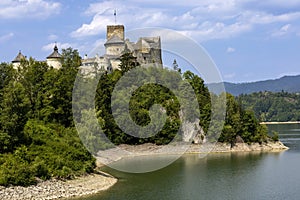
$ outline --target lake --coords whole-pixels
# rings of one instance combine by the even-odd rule
[[[259,152],[245,153],[212,153],[204,158],[192,154],[183,156],[167,167],[154,172],[139,174],[123,173],[106,167],[102,169],[111,174],[119,179],[118,183],[108,190],[87,198],[82,198],[82,200],[165,200],[215,200],[219,199],[238,200],[246,199],[281,200],[283,199],[292,200],[300,199],[300,124],[273,125],[268,125],[270,130],[278,131],[281,141],[285,144],[290,147],[290,150],[279,153],[263,153]]]

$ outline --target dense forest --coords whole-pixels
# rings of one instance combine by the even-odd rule
[[[72,112],[72,106],[71,102],[73,85],[81,60],[78,52],[70,48],[63,51],[63,63],[62,68],[58,70],[51,68],[44,62],[35,61],[34,59],[23,60],[20,66],[16,71],[11,64],[3,63],[0,66],[0,110],[0,185],[28,185],[35,184],[38,179],[46,180],[52,177],[61,178],[69,178],[86,173],[92,172],[95,167],[95,160],[82,144],[73,125]]]
[[[254,111],[256,117],[261,121],[267,122],[272,121],[276,121],[274,122],[281,121],[285,122],[288,121],[300,121],[300,93],[289,93],[284,91],[278,92],[270,92],[264,91],[266,92],[258,92],[250,94],[244,94],[237,97],[237,98],[241,103],[245,109],[250,109]]]
[[[160,104],[166,109],[167,117],[166,122],[162,130],[152,137],[142,138],[143,132],[139,133],[139,137],[134,137],[127,134],[119,128],[115,121],[114,117],[111,112],[111,96],[116,84],[127,71],[135,67],[138,68],[135,58],[129,54],[124,54],[121,58],[120,70],[116,70],[109,74],[104,74],[100,79],[97,89],[97,93],[95,98],[96,102],[97,117],[107,137],[116,145],[124,143],[129,144],[142,144],[148,142],[158,144],[168,144],[177,133],[181,123],[179,114],[180,106],[176,97],[169,89],[156,84],[149,84],[139,88],[134,84],[127,90],[135,90],[130,101],[130,116],[137,125],[144,126],[150,122],[149,112],[148,111],[151,105],[156,104]],[[208,139],[211,134],[218,134],[218,142],[234,143],[239,135],[246,143],[259,142],[266,142],[270,139],[267,133],[267,129],[264,125],[260,125],[258,120],[255,117],[253,111],[243,109],[233,95],[227,94],[221,94],[226,96],[226,111],[225,124],[221,133],[215,133],[207,131],[211,121],[211,95],[216,95],[210,93],[208,89],[205,85],[203,79],[188,70],[182,74],[176,70],[152,68],[140,69],[138,76],[129,77],[127,81],[132,84],[135,79],[147,77],[147,75],[155,73],[160,74],[159,78],[168,80],[171,84],[170,88],[174,85],[173,83],[183,80],[191,85],[195,93],[200,112],[199,116],[200,120],[199,124],[203,129]],[[186,96],[193,96],[188,93],[186,87],[179,84],[179,94]],[[119,110],[117,118],[121,118],[124,124],[127,123],[127,118],[123,114],[123,110]],[[128,93],[124,92],[118,96],[118,99],[125,99]],[[91,142],[96,137],[91,137]],[[92,149],[92,151],[96,151],[100,149]],[[192,98],[187,99],[192,100]]]
[[[97,139],[97,132],[89,132],[92,127],[76,127],[86,131],[86,136],[79,138],[73,119],[72,106],[72,94],[74,83],[81,61],[78,51],[69,48],[62,51],[62,68],[58,70],[50,67],[44,62],[40,62],[33,59],[23,60],[20,66],[17,70],[7,63],[1,63],[0,70],[0,185],[25,185],[35,184],[38,179],[45,180],[51,178],[72,178],[78,175],[92,172],[95,167],[95,160],[90,152],[95,153],[99,150],[108,147],[105,142]],[[167,144],[173,139],[180,140],[176,135],[181,126],[178,94],[191,99],[195,97],[200,120],[199,124],[207,135],[213,133],[208,133],[211,117],[211,94],[200,77],[189,71],[182,73],[169,69],[143,68],[136,62],[136,58],[129,53],[125,53],[121,58],[120,70],[115,70],[110,73],[101,73],[94,98],[98,124],[112,143],[116,145],[124,143],[134,145],[134,144],[153,143],[160,145]],[[143,137],[144,132],[138,132],[136,136],[128,135],[118,126],[112,113],[113,104],[111,102],[114,88],[123,75],[131,69],[141,69],[138,76],[129,77],[126,83],[131,84],[133,80],[155,73],[159,74],[159,78],[171,83],[170,88],[176,85],[179,92],[175,95],[171,89],[158,84],[146,84],[138,89],[135,84],[130,88],[134,91],[129,103],[129,115],[138,126],[145,126],[149,124],[151,119],[159,122],[165,122],[158,133],[150,137]],[[227,97],[225,124],[218,141],[233,144],[239,135],[246,143],[256,142],[265,142],[269,140],[266,127],[259,124],[252,111],[244,110],[239,102],[231,94],[220,94]],[[149,110],[153,104],[159,104],[163,107],[162,111],[167,117],[163,120],[160,115],[149,115]],[[184,111],[187,118],[193,119],[196,108],[189,102],[184,102],[188,105]],[[127,117],[120,106],[116,111],[118,120],[126,124]],[[90,121],[89,110],[82,110],[78,115],[84,120]],[[129,92],[124,92],[117,95],[116,99],[123,105],[122,100],[128,97]],[[93,143],[88,150],[82,144],[82,140]],[[192,86],[193,94],[187,89],[185,82]],[[86,82],[92,77],[86,77]]]

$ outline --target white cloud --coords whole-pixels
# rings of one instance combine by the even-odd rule
[[[104,39],[98,39],[100,40],[97,40],[91,45],[88,44],[82,45],[79,47],[80,52],[84,53],[82,54],[86,54],[89,56],[87,57],[92,57],[96,55],[96,54],[101,55],[105,54],[105,49],[103,44],[104,44],[106,40]]]
[[[282,26],[280,30],[284,32],[286,32],[290,29],[291,25],[292,24],[286,24],[288,25],[284,25],[283,28]]]
[[[42,48],[43,52],[44,51],[52,52],[55,45],[55,43],[51,43],[44,45]],[[71,47],[74,48],[74,47],[72,44],[68,43],[56,43],[56,44],[59,49],[59,50],[64,49]]]
[[[88,8],[85,12],[86,15],[90,15],[99,14],[97,13],[104,14],[104,13],[108,14],[113,15],[115,9],[117,11],[117,15],[119,11],[125,9],[124,3],[120,8],[120,4],[118,2],[114,1],[103,1],[105,2],[95,3],[90,4]]]
[[[226,51],[228,53],[232,53],[236,51],[235,48],[231,47],[228,47]]]
[[[13,19],[32,18],[36,18],[38,19],[42,18],[46,18],[52,15],[53,14],[57,14],[60,12],[61,4],[57,2],[51,2],[43,0],[2,0],[0,3],[0,19]]]
[[[236,12],[238,8],[237,2],[234,0],[214,0],[212,1],[201,1],[201,4],[195,7],[191,10],[191,13],[197,15],[204,15],[205,17],[209,15],[211,19],[212,18],[226,18],[231,15],[236,14]]]
[[[287,24],[283,26],[278,30],[274,31],[271,35],[271,36],[276,37],[281,37],[286,35],[294,31],[290,30],[292,29],[292,25],[291,24]]]
[[[248,22],[252,24],[268,24],[278,22],[287,22],[295,20],[300,19],[300,12],[285,13],[285,14],[276,15],[264,12],[258,12],[248,11],[243,14],[240,17],[242,21]]]
[[[106,25],[109,24],[114,24],[113,19],[110,19],[102,15],[96,14],[93,18],[92,22],[89,24],[84,24],[79,28],[71,33],[71,36],[76,38],[80,37],[84,37],[98,34],[103,33],[106,31]]]
[[[189,11],[182,13],[171,12],[165,8],[145,8],[136,4],[127,3],[125,9],[123,2],[116,1],[112,2],[110,1],[91,5],[85,12],[85,14],[95,14],[90,23],[86,23],[71,33],[71,36],[77,38],[101,34],[105,33],[107,24],[114,24],[114,20],[113,11],[116,6],[118,8],[117,19],[118,23],[126,25],[127,30],[131,28],[148,27],[161,27],[174,29],[188,36],[196,36],[197,38],[201,38],[201,41],[209,39],[222,38],[226,38],[249,29],[249,25],[242,24],[235,22],[230,24],[226,24],[218,21],[213,21],[209,19],[201,20],[202,16],[201,13],[197,13],[197,10],[193,8]],[[214,0],[216,5],[207,4],[213,10],[217,10],[219,7],[223,10],[231,10],[230,6],[220,0]],[[233,0],[226,0],[227,3],[234,4]],[[202,24],[198,23],[204,21]],[[206,4],[202,5],[206,7]]]
[[[8,33],[8,34],[1,36],[0,37],[0,43],[5,42],[11,39],[14,35],[14,33]]]
[[[250,24],[246,24],[236,23],[227,25],[227,24],[220,22],[210,23],[212,22],[205,22],[196,30],[191,30],[183,31],[183,33],[199,41],[204,41],[216,39],[221,39],[235,37],[235,36],[248,31],[252,29],[252,27]]]
[[[53,40],[51,41],[56,40],[58,39],[58,36],[54,34],[52,34],[48,36],[48,40]]]
[[[281,78],[285,76],[295,76],[299,75],[299,72],[291,72],[293,71],[289,72],[280,73],[276,78]]]
[[[113,14],[115,9],[117,9],[117,23],[126,25],[126,30],[147,27],[161,27],[176,30],[199,41],[203,41],[235,37],[241,34],[255,30],[261,25],[266,25],[276,23],[288,23],[300,19],[300,12],[297,11],[289,12],[274,13],[267,9],[260,9],[264,6],[257,6],[261,2],[258,0],[209,0],[197,1],[199,0],[175,1],[167,0],[162,2],[158,0],[144,1],[130,0],[126,1],[126,6],[122,0],[117,0],[90,4],[84,14],[93,16],[90,22],[85,23],[71,33],[71,37],[79,38],[96,35],[104,35],[106,31],[106,25],[115,23]],[[300,0],[290,0],[294,2],[288,3],[292,9],[292,5],[300,5]],[[268,0],[264,4],[265,7],[272,7],[272,2]],[[282,3],[278,0],[274,0],[274,7]]]
[[[243,1],[243,6],[250,6],[253,8],[267,10],[277,9],[294,10],[299,10],[300,2],[299,0],[290,0],[286,1],[280,0],[263,0],[265,1],[257,0],[240,0]]]

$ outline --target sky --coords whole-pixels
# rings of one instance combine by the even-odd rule
[[[300,0],[200,0],[187,0],[183,1],[175,0],[146,0],[142,1],[134,0],[123,1],[119,0],[114,1],[80,0],[0,0],[0,62],[9,62],[15,58],[20,49],[26,57],[32,57],[38,60],[44,60],[51,53],[56,42],[59,49],[71,47],[78,50],[82,56],[105,42],[106,25],[115,24],[114,9],[117,13],[117,24],[124,24],[126,30],[150,27],[159,27],[174,30],[192,39],[204,48],[216,64],[224,81],[237,83],[279,78],[285,75],[300,75]]]

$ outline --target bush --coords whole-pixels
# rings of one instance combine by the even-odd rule
[[[28,186],[36,183],[35,176],[34,178],[34,173],[29,163],[18,156],[14,154],[7,154],[5,157],[5,162],[1,165],[0,170],[0,185],[9,186],[9,185],[13,185]]]
[[[279,141],[279,133],[275,131],[272,131],[272,135],[271,139],[276,142]]]

